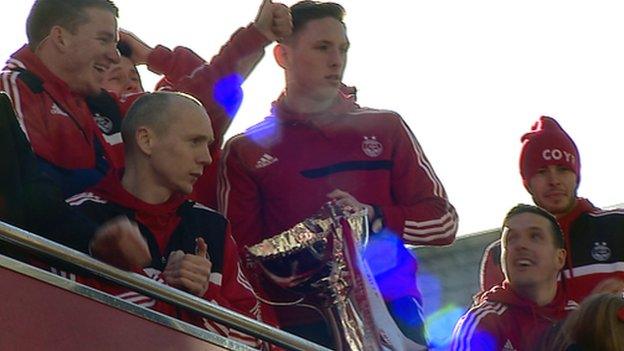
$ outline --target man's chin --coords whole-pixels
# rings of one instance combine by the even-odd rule
[[[549,212],[557,217],[562,216],[568,213],[573,209],[575,201],[561,201],[559,202],[552,202],[548,204],[543,205],[539,205]]]
[[[512,277],[509,282],[510,286],[516,290],[519,290],[523,291],[530,290],[536,287],[538,285],[537,284],[536,280],[530,277]]]
[[[188,185],[190,186],[184,186],[179,189],[178,188],[178,193],[182,195],[190,195],[193,191],[193,185]]]

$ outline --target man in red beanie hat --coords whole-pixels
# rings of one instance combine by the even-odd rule
[[[545,209],[554,215],[564,232],[566,249],[568,253],[564,272],[566,288],[571,299],[579,302],[592,293],[598,291],[624,291],[624,210],[605,211],[596,207],[588,200],[577,196],[577,191],[580,180],[580,155],[574,142],[554,118],[542,116],[533,126],[530,132],[521,137],[523,143],[520,158],[520,171],[524,186],[531,195],[535,204]],[[486,248],[481,265],[481,290],[488,290],[504,280],[500,262],[500,241],[496,241]]]

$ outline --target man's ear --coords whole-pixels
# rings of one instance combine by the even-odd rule
[[[155,139],[155,135],[153,131],[149,128],[144,126],[141,126],[137,128],[135,135],[135,141],[139,149],[147,156],[151,156],[153,150]]]
[[[288,48],[283,44],[279,43],[274,46],[273,53],[276,61],[281,68],[286,69],[287,63]]]
[[[66,52],[67,49],[71,42],[70,33],[64,28],[58,25],[52,27],[48,36],[45,40],[50,40],[57,49],[62,52]]]

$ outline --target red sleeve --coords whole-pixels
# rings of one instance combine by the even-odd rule
[[[215,146],[220,147],[225,133],[238,109],[242,100],[242,90],[240,86],[244,80],[263,55],[265,46],[269,44],[269,40],[256,29],[253,24],[236,31],[227,43],[209,63],[205,63],[203,59],[187,48],[177,47],[172,51],[162,46],[158,46],[150,55],[148,59],[148,68],[156,73],[165,75],[165,81],[159,82],[159,88],[184,92],[192,95],[202,102],[211,119],[215,135]]]
[[[396,142],[393,153],[392,184],[392,194],[395,200],[395,206],[381,206],[386,227],[403,238],[406,243],[417,245],[445,245],[450,244],[454,241],[458,225],[458,217],[454,208],[448,200],[445,190],[415,137],[402,119],[397,115],[395,138]]]
[[[232,232],[242,257],[244,247],[258,243],[263,238],[262,234],[266,232],[261,213],[262,197],[258,185],[250,176],[241,160],[241,151],[236,142],[240,137],[234,137],[227,142],[222,155],[218,179],[218,195],[219,211],[232,222]]]
[[[201,66],[208,63],[200,56],[190,49],[185,47],[176,47],[173,51],[159,44],[150,55],[150,69],[153,71],[162,71],[158,73],[166,73],[166,77],[164,77],[155,85],[155,90],[171,90],[172,85],[178,82],[192,73]]]
[[[480,285],[481,291],[485,291],[489,290],[496,285],[500,285],[505,279],[500,262],[501,251],[500,240],[497,240],[486,247],[484,251],[480,266]]]

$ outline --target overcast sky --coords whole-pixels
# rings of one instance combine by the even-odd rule
[[[530,202],[518,173],[519,138],[541,114],[555,117],[575,140],[581,151],[582,179],[579,194],[590,198],[596,205],[606,206],[624,202],[624,191],[621,181],[624,170],[620,157],[624,142],[622,135],[624,111],[624,22],[622,1],[517,1],[497,0],[399,1],[346,0],[339,2],[347,8],[346,19],[351,46],[344,83],[358,87],[360,105],[394,110],[401,114],[416,135],[460,215],[460,235],[497,227],[508,209],[519,202]],[[209,1],[119,0],[121,26],[136,33],[151,45],[188,46],[207,59],[213,56],[236,28],[253,20],[260,2],[248,0]],[[265,58],[244,86],[245,100],[228,135],[240,132],[268,115],[270,104],[283,88],[283,75],[275,63],[269,47]],[[0,30],[0,56],[6,58],[25,42],[25,20],[32,1],[18,0],[4,7]],[[157,77],[144,71],[145,87],[151,89]]]

